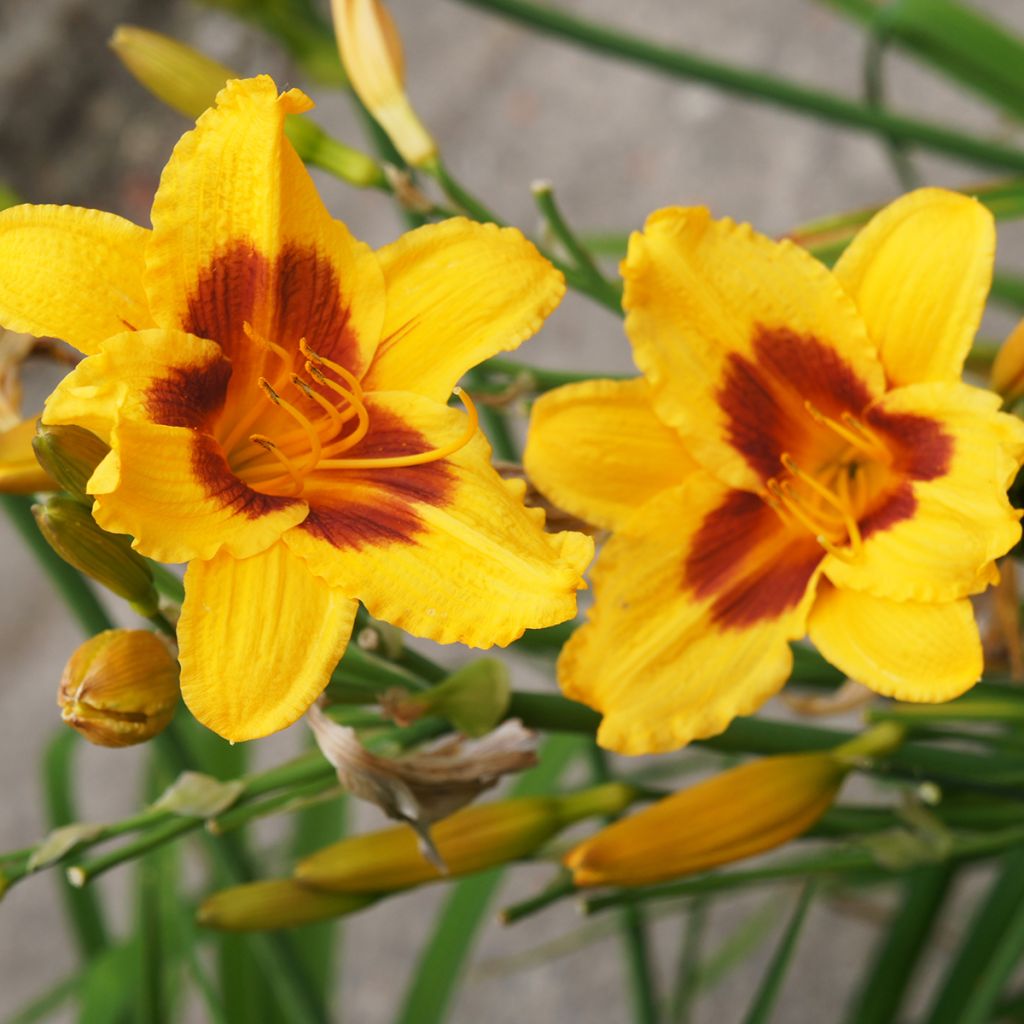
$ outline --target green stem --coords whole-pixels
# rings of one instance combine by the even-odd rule
[[[536,895],[509,905],[502,909],[500,916],[501,922],[506,925],[511,925],[542,910],[551,905],[578,892],[572,880],[571,873],[562,870],[553,882]]]
[[[662,71],[674,77],[704,82],[740,96],[822,118],[858,130],[889,137],[987,166],[1024,170],[1024,152],[926,122],[888,113],[832,94],[805,87],[791,81],[733,66],[643,40],[615,28],[593,23],[555,9],[522,0],[460,0],[470,6],[485,9],[592,50]]]
[[[869,35],[864,59],[863,74],[865,99],[870,108],[881,111],[885,109],[884,92],[884,57],[888,40],[882,28],[878,28]],[[888,134],[885,139],[892,166],[903,190],[910,191],[919,185],[918,177],[910,161],[905,144],[897,137]]]
[[[628,965],[635,1022],[639,1024],[658,1024],[658,1003],[649,952],[646,918],[643,908],[637,905],[625,905],[620,912],[619,926]],[[587,751],[592,777],[596,785],[613,781],[613,776],[605,753],[592,742]],[[605,818],[606,825],[614,820],[618,815]]]
[[[552,186],[547,182],[538,182],[531,188],[538,208],[554,235],[566,250],[580,275],[588,279],[592,287],[605,295],[605,304],[613,307],[617,310],[621,305],[622,294],[621,288],[608,281],[600,271],[591,255],[579,241],[565,220],[556,202]]]
[[[113,628],[113,624],[99,600],[93,587],[80,573],[65,562],[50,546],[40,533],[31,512],[32,500],[21,496],[0,494],[0,501],[12,523],[44,569],[87,635],[92,635]]]

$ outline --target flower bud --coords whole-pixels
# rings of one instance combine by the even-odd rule
[[[82,503],[91,505],[93,500],[86,492],[86,485],[95,469],[109,451],[109,446],[93,433],[79,426],[71,425],[48,425],[40,422],[31,443],[38,464],[44,468],[63,490]]]
[[[563,858],[577,886],[614,885],[645,885],[703,871],[767,851],[801,835],[817,821],[832,804],[848,772],[864,760],[894,750],[902,741],[905,729],[894,723],[882,723],[830,751],[767,757],[740,765],[666,798],[636,814],[615,822],[574,848]]]
[[[400,37],[391,16],[380,0],[331,0],[334,24],[342,61],[353,88],[374,119],[379,123],[407,163],[420,168],[436,158],[437,146],[413,110],[404,89],[404,61]]]
[[[999,350],[991,369],[990,388],[1001,395],[1007,405],[1024,396],[1024,321],[1021,321],[1014,329]]]
[[[163,641],[153,633],[142,630],[113,629],[97,634],[79,647],[66,665],[60,683],[57,700],[64,720],[92,743],[107,747],[123,747],[146,741],[161,732],[171,721],[179,698],[178,665]]]
[[[202,926],[224,931],[245,931],[277,929],[304,925],[353,913],[374,902],[375,897],[325,892],[306,888],[291,879],[275,879],[249,883],[222,890],[208,897],[197,910],[197,922]]]
[[[141,615],[148,617],[156,613],[159,603],[151,571],[145,560],[132,549],[130,537],[107,533],[94,520],[89,509],[74,499],[63,495],[55,495],[42,504],[33,506],[33,511],[39,530],[54,549],[65,561],[130,602]]]
[[[572,794],[542,797],[525,797],[466,808],[435,824],[430,831],[435,846],[448,871],[444,874],[424,857],[411,830],[398,827],[344,839],[313,854],[298,863],[295,876],[302,884],[338,892],[386,892],[448,877],[464,875],[530,855],[567,825],[589,816],[619,814],[637,795],[631,787],[616,782]]]
[[[214,104],[215,98],[228,80],[240,77],[237,73],[185,44],[166,35],[130,25],[119,25],[108,43],[130,73],[149,91],[164,103],[188,117],[195,119]]]
[[[0,432],[0,493],[17,494],[30,494],[40,491],[55,490],[55,482],[37,460],[32,446],[36,427],[35,420],[29,419],[20,422]]]
[[[849,768],[827,752],[768,757],[743,764],[672,795],[635,814],[615,822],[575,847],[564,859],[577,886],[614,885],[644,885],[710,869],[775,847],[803,833],[824,813],[834,800]]]

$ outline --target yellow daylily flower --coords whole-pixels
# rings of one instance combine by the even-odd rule
[[[149,231],[109,214],[66,207],[17,207],[0,214],[0,324],[62,338],[88,356],[60,384],[43,411],[46,424],[74,423],[94,432],[112,447],[88,481],[96,519],[107,531],[132,534],[137,550],[160,561],[189,562],[179,632],[182,695],[198,720],[232,741],[275,732],[301,716],[322,689],[346,645],[359,599],[375,615],[419,636],[478,647],[510,643],[525,630],[571,618],[592,544],[580,534],[545,534],[542,522],[497,475],[475,421],[445,403],[466,368],[532,335],[562,297],[564,280],[519,232],[457,219],[415,230],[375,253],[329,216],[282,129],[286,116],[307,111],[312,103],[296,89],[281,94],[266,76],[228,83],[212,109],[181,139],[160,181]]]
[[[1024,424],[998,410],[998,396],[960,383],[961,370],[985,305],[995,248],[992,217],[977,201],[943,190],[923,188],[887,206],[861,231],[831,272],[791,242],[778,243],[700,208],[661,209],[632,240],[623,266],[627,333],[643,379],[574,384],[541,397],[535,407],[524,463],[536,485],[562,507],[614,532],[594,567],[595,608],[562,653],[558,670],[564,692],[604,713],[599,742],[627,754],[660,751],[721,732],[735,716],[753,712],[782,687],[792,668],[789,642],[807,635],[834,665],[879,693],[910,701],[946,701],[967,690],[982,674],[982,650],[969,599],[999,576],[993,562],[1020,538],[1019,516],[1005,494],[1024,456]]]

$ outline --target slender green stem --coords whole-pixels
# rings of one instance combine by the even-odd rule
[[[590,22],[557,9],[522,0],[460,0],[470,6],[488,10],[589,49],[662,71],[677,78],[704,82],[740,96],[811,115],[858,130],[889,137],[987,166],[1024,171],[1024,152],[931,123],[892,114],[780,78],[715,61],[650,42],[615,28]]]
[[[696,897],[687,909],[677,971],[677,978],[669,1010],[669,1019],[672,1024],[689,1024],[692,1005],[697,992],[701,947],[707,922],[709,898],[703,897]]]
[[[503,411],[492,406],[481,404],[478,408],[478,413],[486,434],[492,445],[495,455],[502,460],[512,462],[519,462],[520,453],[507,419]],[[481,380],[482,374],[475,368],[466,373],[466,382],[471,391]]]
[[[70,730],[62,730],[47,746],[44,757],[44,782],[45,798],[50,828],[56,828],[68,825],[79,819],[74,799],[74,757],[81,741],[77,734]],[[101,906],[94,892],[81,892],[63,883],[61,887],[66,911],[70,920],[83,962],[88,962],[109,947],[109,933]]]
[[[50,546],[40,533],[31,512],[32,500],[21,496],[0,494],[0,501],[12,523],[35,556],[77,619],[86,634],[90,636],[111,628],[113,624],[99,600],[93,587],[80,573],[65,562]]]
[[[619,926],[628,965],[635,1021],[639,1024],[658,1024],[658,1002],[649,952],[646,918],[642,907],[635,905],[625,905],[620,912]],[[592,777],[596,785],[613,781],[613,775],[604,752],[592,741],[587,751]],[[618,815],[605,819],[608,824]]]
[[[580,242],[565,220],[557,204],[551,184],[547,182],[537,182],[532,189],[537,206],[552,232],[572,259],[579,274],[588,279],[595,291],[605,293],[605,304],[617,309],[621,306],[622,293],[621,288],[606,279],[597,266],[592,256]]]
[[[567,384],[594,379],[595,375],[602,378],[627,379],[621,374],[595,374],[591,372],[546,369],[503,357],[492,357],[478,367],[482,374],[494,374],[516,380],[526,378],[530,383],[531,390],[542,392]]]
[[[334,778],[329,776],[275,795],[265,800],[237,806],[217,817],[207,821],[206,827],[209,832],[219,836],[246,826],[253,821],[282,811],[301,801],[308,801],[334,790],[336,796],[341,796],[344,791],[339,789]]]
[[[492,223],[503,227],[506,222],[498,216],[456,180],[449,172],[443,161],[438,158],[431,162],[424,170],[433,175],[449,200],[474,219],[482,223]]]
[[[873,110],[885,110],[884,89],[884,59],[888,40],[883,28],[878,28],[869,34],[863,68],[864,93],[866,102]],[[902,188],[906,191],[912,190],[919,184],[918,177],[909,158],[906,145],[900,138],[888,134],[885,140],[891,163]]]
[[[553,882],[536,895],[509,905],[502,909],[500,917],[503,924],[510,925],[534,914],[578,891],[573,883],[571,873],[562,870]]]
[[[135,859],[150,851],[199,827],[201,819],[181,817],[176,817],[146,831],[136,838],[108,853],[89,860],[83,861],[68,868],[65,874],[72,885],[81,889],[111,869]]]

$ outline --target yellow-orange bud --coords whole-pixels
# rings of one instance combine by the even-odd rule
[[[621,812],[637,795],[631,787],[615,782],[572,794],[547,797],[525,797],[465,808],[432,826],[432,840],[448,871],[443,875],[422,853],[412,830],[403,826],[349,838],[322,849],[300,862],[294,875],[302,884],[339,892],[386,892],[444,878],[468,874],[532,854],[566,825],[592,815],[611,815]]]
[[[40,491],[55,490],[55,482],[37,461],[33,448],[36,425],[34,418],[20,422],[0,432],[0,493],[19,494],[30,494]]]
[[[571,850],[564,860],[578,886],[648,884],[702,871],[765,851],[800,835],[816,821],[832,803],[848,769],[827,752],[763,758],[734,768],[668,797],[634,815],[614,823]]]
[[[179,698],[178,665],[165,644],[153,633],[141,630],[114,629],[97,634],[79,647],[66,665],[60,683],[57,700],[64,720],[92,743],[107,747],[123,747],[146,741],[161,732],[171,721]]]
[[[423,166],[433,160],[437,152],[437,146],[412,108],[404,89],[404,62],[400,37],[392,18],[380,0],[331,0],[334,24],[342,61],[353,88],[374,119],[379,123],[407,163],[415,167]]]
[[[703,871],[770,850],[802,834],[818,820],[834,800],[848,771],[864,758],[890,751],[901,743],[905,730],[895,723],[882,723],[830,751],[764,757],[724,772],[666,798],[636,814],[616,822],[574,848],[564,859],[577,886],[612,885],[645,885]]]
[[[376,897],[332,893],[308,889],[289,879],[274,879],[240,885],[214,893],[203,902],[197,912],[197,921],[202,926],[225,931],[246,931],[276,929],[304,925],[345,915],[359,910],[373,902]]]
[[[149,617],[157,611],[159,602],[151,571],[145,560],[132,549],[130,538],[124,535],[107,533],[93,519],[90,509],[75,499],[64,495],[55,495],[32,509],[39,530],[58,554],[71,565],[130,602],[140,614]]]
[[[990,386],[1003,397],[1004,401],[1008,404],[1024,396],[1024,321],[1020,321],[999,350],[991,369]]]
[[[215,98],[228,80],[240,77],[236,72],[179,41],[160,33],[129,25],[121,25],[116,28],[109,44],[129,72],[149,91],[164,103],[188,117],[195,119],[214,104]]]

